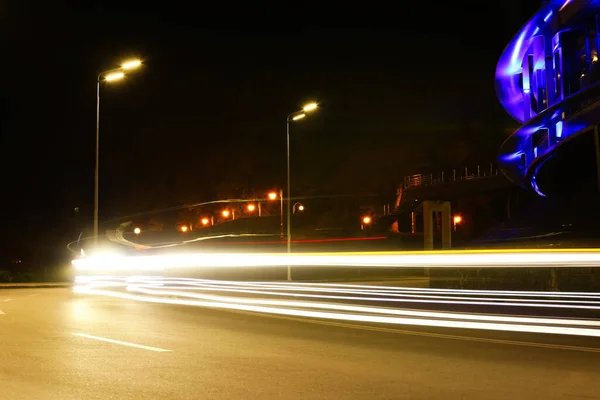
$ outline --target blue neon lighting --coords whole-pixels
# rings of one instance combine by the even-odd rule
[[[565,0],[551,0],[545,2],[537,12],[515,35],[502,54],[496,67],[495,82],[497,96],[504,110],[523,125],[502,145],[498,158],[501,168],[507,177],[517,183],[532,189],[541,196],[545,196],[538,186],[536,180],[537,173],[540,168],[564,142],[565,138],[586,130],[590,123],[600,122],[600,114],[596,115],[591,109],[575,116],[571,113],[566,114],[578,100],[569,98],[575,93],[569,91],[567,69],[563,74],[562,67],[573,60],[562,57],[571,57],[570,49],[564,49],[564,53],[560,52],[560,63],[556,62],[555,55],[560,49],[561,42],[559,32],[574,29],[589,29],[588,22],[592,20],[594,13],[600,13],[600,0],[577,1]],[[549,129],[557,140],[549,142],[549,147],[532,146],[531,137],[538,129]],[[548,104],[544,104],[544,108],[539,109],[532,102],[531,93],[541,93],[548,93]],[[571,3],[570,12],[577,14],[577,18],[564,18],[562,10]],[[551,81],[557,82],[560,77],[561,87],[554,96]],[[550,81],[540,77],[539,70],[549,69],[546,75]],[[527,70],[530,62],[534,62],[532,75]],[[591,89],[587,85],[584,90]],[[544,43],[552,44],[546,47]]]
[[[562,137],[563,125],[563,121],[558,121],[555,126],[556,130],[556,138],[560,138]]]

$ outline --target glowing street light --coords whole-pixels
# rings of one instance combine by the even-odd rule
[[[293,117],[292,118],[293,121],[296,121],[301,119],[305,117],[307,115],[303,113],[301,114],[299,114]]]
[[[122,72],[115,72],[109,74],[104,77],[104,80],[108,82],[119,80],[124,78],[125,76],[126,75]]]
[[[250,212],[254,212],[256,208],[257,207],[253,204],[248,204],[247,206],[247,210]]]
[[[140,67],[142,63],[141,60],[137,59],[135,60],[130,60],[126,62],[124,62],[121,66],[121,68],[125,70],[134,69]]]
[[[224,218],[228,218],[230,214],[230,211],[228,210],[223,210],[222,213],[221,213]]]
[[[135,227],[133,232],[137,235],[139,235],[141,232],[141,228],[137,227]]]
[[[299,202],[297,202],[293,204],[292,209],[292,213],[295,213],[297,209],[299,211],[304,211],[304,205],[303,205]]]
[[[186,233],[188,230],[188,226],[184,225],[180,226],[179,230],[183,233]]]
[[[460,215],[455,215],[453,218],[453,227],[455,232],[457,229],[457,225],[462,223],[462,216]]]
[[[96,143],[94,189],[94,212],[93,231],[95,244],[97,245],[98,241],[99,217],[99,141],[100,135],[99,131],[100,111],[100,83],[103,81],[108,83],[120,80],[125,77],[124,71],[134,69],[141,65],[141,60],[130,60],[123,63],[120,68],[113,69],[102,72],[97,75],[97,96],[96,119]]]
[[[284,227],[283,222],[283,189],[280,189],[279,193],[280,205],[280,237],[283,237],[283,231]],[[273,191],[268,193],[268,199],[271,200],[276,200],[278,196],[276,192]],[[289,222],[289,217],[288,219],[288,224]]]
[[[202,218],[201,221],[202,225],[206,226],[207,225],[208,225],[210,221],[209,219],[205,217],[206,218]]]
[[[302,111],[307,112],[313,111],[317,109],[318,105],[316,102],[314,102],[312,103],[306,104],[302,109]]]
[[[287,206],[287,251],[288,255],[291,254],[291,216],[292,212],[291,197],[290,163],[290,122],[297,121],[306,117],[306,113],[314,111],[318,108],[318,103],[312,101],[311,103],[305,104],[301,110],[292,113],[287,116],[286,123],[287,167],[287,195],[288,199]],[[287,271],[287,280],[291,282],[291,268],[288,264]],[[280,225],[283,233],[283,219]],[[283,195],[282,198],[282,216],[283,214]]]
[[[362,218],[362,220],[363,224],[368,225],[372,222],[372,220],[370,216],[366,216]]]

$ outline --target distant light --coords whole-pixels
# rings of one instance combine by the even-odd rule
[[[180,227],[180,231],[184,233],[188,231],[188,227],[185,225],[184,225]]]
[[[453,217],[454,224],[460,224],[462,221],[462,216],[458,215],[457,215]]]
[[[139,235],[141,232],[141,228],[137,227],[135,227],[133,232],[137,235]]]
[[[563,121],[558,121],[556,124],[556,136],[557,138],[561,138],[562,137],[563,125]]]
[[[297,115],[292,118],[294,121],[299,120],[305,117],[307,115],[303,113]]]
[[[226,218],[229,217],[230,213],[230,211],[228,210],[223,210],[222,212],[222,216]]]
[[[256,208],[254,204],[249,204],[247,205],[247,209],[249,212],[253,212],[255,209]]]
[[[304,210],[304,206],[303,205],[299,205],[298,209],[299,211],[303,211]]]
[[[208,218],[203,218],[202,217],[201,222],[203,225],[207,225],[210,222]]]
[[[268,197],[270,200],[274,200],[277,199],[277,193],[275,192],[272,192],[268,193]]]
[[[114,72],[116,73],[112,73],[104,77],[105,81],[113,81],[122,79],[126,75],[122,72]]]
[[[364,216],[362,220],[363,224],[370,224],[372,221],[371,217],[367,216]]]
[[[302,110],[305,112],[308,112],[313,111],[318,108],[318,104],[314,102],[312,103],[310,103],[304,106]]]
[[[592,63],[594,63],[598,62],[598,56],[597,54],[593,54],[592,57]]]
[[[138,67],[142,64],[141,60],[131,60],[122,64],[121,68],[126,69],[133,69]]]

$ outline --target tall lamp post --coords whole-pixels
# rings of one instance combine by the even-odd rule
[[[107,83],[123,79],[125,76],[125,71],[137,68],[141,65],[141,60],[131,60],[124,63],[118,68],[105,71],[98,74],[97,79],[97,88],[96,127],[96,146],[95,175],[94,198],[94,217],[93,232],[95,244],[98,245],[99,213],[99,140],[100,136],[99,131],[100,109],[100,83],[103,81]]]
[[[287,211],[287,251],[288,257],[291,253],[291,212],[292,214],[291,193],[290,168],[290,123],[301,119],[305,117],[307,113],[316,110],[319,105],[315,102],[306,104],[301,110],[289,114],[286,120],[287,158]],[[287,280],[291,282],[291,266],[287,265]]]

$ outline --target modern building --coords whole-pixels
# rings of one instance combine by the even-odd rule
[[[584,188],[598,191],[600,187],[600,154],[598,132],[600,120],[600,91],[599,32],[600,0],[552,0],[544,2],[538,12],[519,30],[503,52],[497,65],[495,83],[498,98],[504,109],[522,125],[502,145],[499,156],[499,165],[503,173],[516,184],[533,190],[541,196]]]

